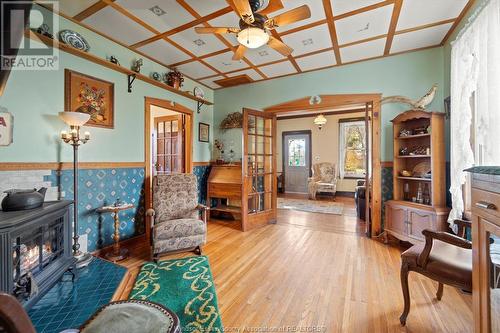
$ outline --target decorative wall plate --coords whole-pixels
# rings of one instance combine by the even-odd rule
[[[194,96],[199,98],[203,99],[205,95],[204,96],[204,92],[201,87],[196,86],[194,89]]]
[[[86,40],[78,33],[71,30],[63,30],[59,32],[59,37],[61,41],[81,51],[88,52],[90,49],[90,47]]]

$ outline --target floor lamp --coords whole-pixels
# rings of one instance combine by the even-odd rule
[[[79,268],[87,266],[91,262],[92,258],[91,254],[87,253],[82,253],[80,249],[78,229],[78,177],[79,173],[78,160],[78,149],[80,145],[88,142],[90,138],[90,132],[85,132],[83,137],[80,137],[80,127],[84,125],[90,118],[89,114],[78,112],[60,112],[59,116],[66,124],[70,126],[69,134],[66,130],[61,132],[61,139],[66,143],[70,144],[73,148],[73,170],[74,174],[73,185],[74,201],[73,218],[73,247],[72,245],[73,255],[76,259],[76,267]]]

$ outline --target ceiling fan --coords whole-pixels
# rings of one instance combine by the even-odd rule
[[[237,39],[240,44],[237,48],[232,60],[238,60],[242,59],[247,48],[255,49],[267,44],[272,48],[285,56],[290,55],[294,50],[269,34],[267,31],[309,18],[311,14],[309,7],[304,5],[271,18],[259,13],[267,7],[269,0],[233,0],[237,13],[240,17],[239,28],[235,27],[195,27],[196,32],[200,34],[237,34]]]

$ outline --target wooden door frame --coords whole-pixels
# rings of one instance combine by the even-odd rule
[[[328,110],[338,107],[353,105],[366,105],[371,104],[372,108],[372,145],[371,150],[372,162],[371,211],[372,219],[371,236],[378,236],[382,231],[381,221],[382,197],[381,188],[382,184],[381,173],[381,100],[382,94],[373,93],[371,94],[344,94],[320,95],[321,101],[315,104],[310,104],[311,96],[307,96],[303,98],[282,103],[264,108],[264,112],[278,114],[288,112]],[[368,189],[370,184],[367,184]]]
[[[155,106],[181,113],[187,115],[186,120],[185,147],[185,173],[191,173],[193,169],[193,164],[192,160],[193,152],[193,134],[194,112],[188,108],[176,102],[145,96],[145,124],[144,129],[145,159],[145,206],[146,210],[152,207],[152,183],[151,170],[152,166],[151,153],[151,106]],[[146,238],[150,240],[150,223],[149,219],[146,219]]]
[[[305,135],[309,136],[309,150],[308,148],[309,154],[309,164],[310,162],[308,173],[309,177],[313,176],[312,175],[312,130],[297,130],[295,131],[286,131],[282,132],[282,175],[283,181],[282,185],[283,189],[283,193],[286,193],[286,183],[285,160],[285,136],[290,135]],[[279,121],[279,119],[276,120]]]

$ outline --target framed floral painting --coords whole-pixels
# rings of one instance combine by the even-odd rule
[[[90,115],[90,120],[84,125],[88,126],[110,128],[114,128],[114,84],[94,77],[66,69],[65,72],[65,110],[70,111],[86,113]]]

